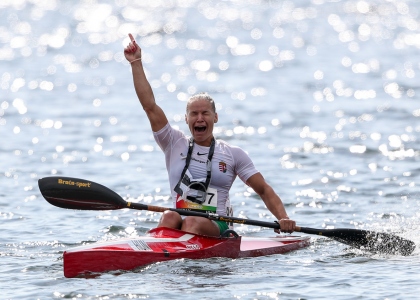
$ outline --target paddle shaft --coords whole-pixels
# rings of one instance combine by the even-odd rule
[[[276,229],[280,229],[280,225],[275,222],[268,222],[256,220],[246,219],[227,216],[222,216],[215,214],[209,213],[205,213],[194,211],[182,209],[169,208],[157,206],[150,205],[146,205],[138,203],[127,202],[127,207],[130,208],[140,210],[145,210],[157,212],[173,211],[178,213],[184,216],[193,216],[206,218],[217,221],[222,221],[228,223],[242,224],[258,226]],[[296,227],[296,231],[300,232],[301,227]]]
[[[270,222],[248,219],[239,218],[226,216],[220,216],[216,214],[207,213],[203,213],[195,211],[188,210],[163,207],[150,205],[146,205],[138,203],[127,202],[127,208],[139,210],[145,210],[162,213],[166,211],[173,211],[178,213],[184,216],[192,216],[201,217],[217,221],[223,221],[229,223],[241,224],[259,226],[268,228],[279,229],[281,230],[280,225],[276,222]],[[325,234],[324,230],[305,227],[296,226],[294,231],[304,233],[325,236],[329,236]]]

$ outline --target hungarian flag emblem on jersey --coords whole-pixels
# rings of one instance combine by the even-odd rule
[[[224,173],[226,173],[227,169],[227,166],[225,162],[219,162],[219,170]]]

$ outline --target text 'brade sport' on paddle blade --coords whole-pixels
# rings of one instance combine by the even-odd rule
[[[121,196],[104,186],[90,181],[76,178],[66,177],[54,177],[46,177],[39,180],[38,183],[41,193],[46,200],[51,204],[58,207],[70,209],[87,210],[113,210],[126,207],[126,202]]]
[[[321,235],[324,236],[329,237],[340,242],[359,249],[377,253],[408,256],[413,252],[416,246],[414,242],[395,235],[386,233],[355,229],[320,229],[302,228],[302,232]]]

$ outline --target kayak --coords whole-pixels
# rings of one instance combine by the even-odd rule
[[[144,236],[134,238],[111,241],[98,242],[73,248],[65,251],[63,255],[64,275],[69,278],[119,270],[129,271],[150,264],[178,259],[203,259],[221,257],[234,259],[238,258],[263,256],[277,254],[281,254],[309,246],[311,237],[305,236],[296,236],[282,235],[274,237],[243,237],[238,235],[233,231],[229,231],[228,237],[213,237],[194,234],[170,228],[160,227],[151,230]]]

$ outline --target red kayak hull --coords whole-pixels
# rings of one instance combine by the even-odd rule
[[[284,253],[308,246],[310,238],[306,236],[280,236],[272,238],[232,237],[212,237],[193,234],[178,230],[166,228],[157,228],[150,230],[146,236],[123,240],[100,242],[67,250],[63,255],[65,277],[69,278],[89,275],[118,270],[132,270],[136,268],[158,262],[179,259],[202,259],[218,257],[232,258],[253,257]]]

